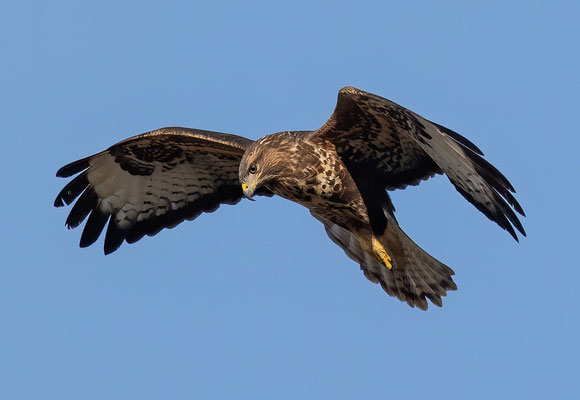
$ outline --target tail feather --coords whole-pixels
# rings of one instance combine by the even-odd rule
[[[390,221],[385,232],[380,240],[392,259],[392,266],[390,270],[373,255],[364,250],[355,234],[335,224],[312,212],[314,217],[323,223],[330,239],[343,249],[349,257],[359,263],[366,278],[375,283],[379,283],[384,290],[390,295],[398,298],[412,307],[417,307],[424,310],[428,308],[427,298],[437,306],[442,307],[442,298],[449,291],[458,289],[452,278],[453,270],[429,255],[410,239],[399,227],[396,223]]]

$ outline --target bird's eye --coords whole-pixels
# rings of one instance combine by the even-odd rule
[[[255,174],[257,170],[257,168],[255,164],[253,164],[249,167],[248,172],[251,174]]]

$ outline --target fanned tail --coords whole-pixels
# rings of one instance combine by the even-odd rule
[[[387,268],[374,254],[365,250],[355,234],[331,222],[312,212],[314,217],[323,223],[330,239],[342,248],[349,257],[359,263],[364,275],[371,281],[379,284],[390,295],[396,297],[410,306],[426,310],[428,306],[427,299],[437,306],[442,307],[442,298],[449,291],[458,289],[452,278],[454,271],[427,253],[411,240],[394,221],[390,221],[383,235],[378,239],[391,257],[392,268]],[[363,244],[365,248],[369,248],[370,244]]]

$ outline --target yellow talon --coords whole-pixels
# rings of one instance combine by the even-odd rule
[[[375,254],[383,263],[388,269],[392,269],[391,258],[383,246],[375,236],[373,235],[371,240],[372,248],[372,249]]]

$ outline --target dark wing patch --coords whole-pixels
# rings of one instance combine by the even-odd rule
[[[66,165],[57,172],[57,176],[66,177],[79,173],[58,195],[54,203],[56,207],[70,204],[78,197],[66,221],[68,228],[75,228],[88,216],[80,242],[81,247],[89,246],[96,241],[108,222],[104,246],[106,254],[113,252],[125,241],[133,244],[145,235],[154,235],[164,228],[172,228],[184,220],[192,220],[202,213],[215,211],[221,204],[236,204],[243,197],[238,177],[239,163],[246,149],[253,141],[235,135],[183,128],[164,128],[127,139],[100,153]],[[273,195],[267,191],[263,190],[257,194]]]
[[[346,87],[339,92],[336,108],[329,120],[315,134],[331,141],[336,147],[337,151],[347,166],[361,168],[371,173],[376,182],[387,189],[393,189],[404,188],[409,185],[416,185],[422,180],[427,179],[442,171],[440,167],[418,146],[415,139],[406,135],[400,135],[401,131],[408,131],[411,127],[412,123],[402,109],[394,108],[377,109],[376,104],[367,105],[369,98],[362,91],[359,97],[353,92],[359,89]],[[421,136],[420,140],[427,139]]]
[[[482,158],[482,151],[471,142],[457,133],[432,122],[395,103],[376,95],[351,87],[345,87],[339,91],[336,109],[330,118],[314,135],[331,141],[347,167],[365,171],[370,176],[377,176],[377,182],[387,189],[403,188],[409,185],[414,185],[438,173],[445,173],[456,188],[464,197],[489,218],[505,229],[518,241],[514,227],[525,237],[525,232],[514,210],[524,216],[523,210],[512,194],[514,189],[507,179],[494,167]]]

